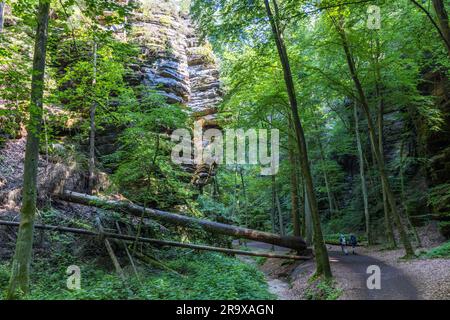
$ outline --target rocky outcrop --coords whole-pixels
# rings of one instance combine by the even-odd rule
[[[130,66],[133,71],[128,77],[129,82],[136,85],[144,85],[166,97],[168,103],[177,103],[183,105],[187,113],[196,120],[201,120],[205,129],[218,126],[217,122],[218,106],[221,102],[222,96],[218,67],[210,45],[205,41],[201,41],[198,36],[195,25],[186,13],[178,6],[177,1],[158,2],[156,1],[139,2],[139,7],[131,18],[132,30],[129,36],[129,40],[136,42],[141,50],[139,62]],[[204,164],[189,168],[193,171],[192,183],[200,188],[209,182],[215,171],[213,167]]]
[[[138,65],[132,65],[133,72],[129,80],[136,84],[143,84],[165,96],[170,103],[179,103],[186,106],[186,111],[197,117],[202,117],[208,120],[212,120],[217,112],[217,106],[221,100],[219,74],[213,53],[207,42],[201,41],[197,36],[195,27],[188,15],[177,6],[176,1],[162,2],[151,1],[150,5],[147,1],[141,3],[139,9],[135,12],[131,21],[133,27],[129,38],[140,46],[141,52]]]

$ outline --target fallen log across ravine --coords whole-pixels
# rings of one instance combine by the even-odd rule
[[[313,257],[307,256],[303,256],[284,254],[280,254],[264,251],[247,251],[234,249],[230,249],[210,246],[164,240],[140,237],[136,238],[135,236],[105,232],[101,233],[85,229],[48,225],[36,224],[33,226],[37,229],[78,234],[89,236],[117,239],[133,242],[136,241],[163,246],[169,246],[186,248],[198,250],[219,252],[229,254],[266,257],[269,258],[288,259],[295,260],[308,260]],[[0,225],[15,227],[19,227],[20,223],[11,221],[4,221],[0,220]]]
[[[144,212],[145,217],[180,226],[195,228],[201,228],[206,231],[215,233],[267,243],[300,251],[304,250],[308,247],[302,238],[293,236],[282,236],[270,233],[216,222],[192,217],[139,206],[130,202],[103,199],[98,197],[71,191],[65,191],[62,193],[54,196],[65,201],[110,210],[123,211],[136,216],[141,217]]]

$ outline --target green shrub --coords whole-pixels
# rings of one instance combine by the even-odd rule
[[[427,258],[450,258],[450,241],[443,244],[442,245],[432,249],[425,253],[424,256]]]
[[[124,284],[115,273],[91,262],[79,262],[81,273],[81,290],[73,291],[67,289],[66,282],[67,278],[66,268],[80,260],[68,255],[60,255],[47,259],[36,260],[33,264],[31,278],[31,293],[25,299],[42,300],[115,300],[119,299],[170,300],[186,299],[191,300],[204,300],[225,299],[229,300],[258,299],[275,299],[274,295],[270,294],[263,274],[253,266],[242,262],[235,258],[213,253],[192,253],[178,256],[173,259],[161,261],[166,265],[167,269],[157,270],[148,266],[140,275],[139,280],[134,276],[129,276]],[[9,269],[5,266],[0,265],[0,283],[2,288],[8,283],[9,275]]]
[[[342,294],[342,290],[336,287],[336,285],[333,281],[318,279],[312,280],[309,286],[305,291],[304,295],[306,299],[311,300],[337,300],[340,296]]]
[[[9,282],[10,273],[10,269],[8,265],[4,264],[0,264],[0,296],[7,287]]]

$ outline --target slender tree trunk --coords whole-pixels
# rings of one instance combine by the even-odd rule
[[[400,173],[399,171],[401,190],[401,197],[404,208],[404,217],[407,223],[413,234],[416,241],[418,247],[422,247],[422,243],[419,235],[415,227],[412,223],[410,217],[409,219],[408,206],[406,199],[405,191],[404,174],[405,159],[404,154],[404,141],[402,141],[400,151]]]
[[[126,278],[122,268],[115,254],[111,244],[108,238],[104,236],[103,240],[108,253],[115,268],[116,272],[119,277],[124,283],[126,282]],[[104,234],[104,229],[101,223],[100,217],[96,217],[96,222],[101,236],[102,235]]]
[[[89,175],[88,186],[89,194],[92,194],[95,184],[96,179],[95,172],[95,141],[96,131],[95,116],[97,104],[96,101],[94,101],[93,101],[90,108],[90,136],[89,143],[90,141],[89,152]],[[97,44],[98,43],[94,42],[93,55],[93,77],[92,86],[95,94],[95,90],[97,70]],[[95,96],[94,96],[94,100],[95,100]]]
[[[385,184],[381,178],[382,195],[384,215],[384,219],[386,231],[386,236],[390,247],[394,248],[397,246],[393,230],[392,219],[389,205],[387,197],[387,193]],[[378,125],[378,146],[381,157],[385,158],[384,157],[383,138],[384,120],[384,108],[383,101],[380,101],[378,112],[377,127]],[[381,97],[378,98],[382,99]]]
[[[357,105],[355,102],[354,107],[355,129],[356,140],[358,152],[359,164],[361,184],[362,194],[363,194],[364,212],[366,231],[366,235],[369,245],[373,244],[372,240],[371,231],[370,218],[368,202],[368,197],[367,186],[364,167],[364,162],[363,153],[360,135],[359,128],[359,122],[357,109]]]
[[[450,28],[448,14],[446,10],[444,5],[443,0],[432,0],[434,9],[438,18],[438,22],[436,22],[434,18],[430,12],[421,4],[415,0],[411,0],[412,3],[425,13],[428,18],[438,32],[440,37],[443,41],[448,53],[450,58]]]
[[[31,96],[29,110],[30,117],[27,129],[27,141],[25,153],[21,216],[21,220],[17,240],[15,254],[13,259],[11,276],[7,296],[8,299],[12,299],[17,298],[20,291],[26,294],[29,292],[29,276],[33,242],[34,220],[36,208],[37,188],[37,172],[39,156],[39,139],[42,127],[44,82],[45,64],[48,30],[48,24],[50,4],[50,0],[40,0],[37,15],[37,26],[34,52],[31,91]]]
[[[275,198],[274,185],[273,180],[274,176],[272,176],[272,194],[271,213],[271,230],[274,235],[276,232],[276,222],[275,215],[276,217]],[[274,245],[272,245],[271,250],[274,250]]]
[[[351,76],[358,94],[362,108],[367,117],[368,125],[368,129],[371,145],[379,171],[386,194],[389,206],[391,208],[394,220],[399,232],[401,240],[405,248],[406,254],[408,256],[413,256],[414,252],[413,248],[406,233],[405,229],[401,221],[394,195],[391,189],[387,174],[385,168],[384,160],[376,140],[375,130],[370,113],[369,104],[361,83],[357,74],[355,64],[350,49],[347,37],[344,28],[336,24],[337,29],[340,36]]]
[[[304,233],[305,237],[305,241],[309,247],[313,242],[314,232],[312,224],[311,211],[310,205],[309,204],[309,200],[306,194],[306,190],[305,189],[304,206],[304,221],[305,229]]]
[[[213,181],[214,190],[213,193],[213,198],[219,201],[220,197],[219,181],[218,180],[217,175],[215,175]]]
[[[317,201],[315,194],[314,186],[309,163],[305,137],[298,111],[298,104],[291,68],[282,33],[279,27],[279,22],[278,9],[276,0],[272,0],[276,14],[276,20],[273,14],[270,4],[270,0],[264,0],[268,17],[276,44],[280,60],[283,70],[285,83],[291,108],[293,124],[295,129],[298,147],[300,155],[300,162],[306,188],[306,192],[311,210],[311,215],[314,232],[314,247],[316,262],[316,275],[322,275],[330,279],[332,276],[327,250],[323,238]]]
[[[445,44],[447,48],[450,57],[450,27],[448,14],[445,7],[444,2],[443,0],[432,0],[434,9],[438,18],[438,21],[440,29],[445,40]]]
[[[306,238],[306,199],[305,188],[303,182],[303,178],[302,180],[300,176],[298,176],[299,181],[300,179],[301,197],[302,208],[301,211],[301,231],[302,237]],[[309,245],[312,243],[310,242],[308,245]]]
[[[325,155],[321,140],[320,141],[320,136],[318,133],[317,138],[317,142],[319,149],[321,159],[322,169],[324,177],[325,184],[327,195],[329,208],[329,212],[330,218],[332,217],[334,212],[335,212],[335,208],[333,204],[333,200],[334,198],[331,191],[328,175],[328,172],[326,168],[325,157]],[[315,124],[316,131],[319,132],[317,124]]]
[[[248,219],[248,209],[246,188],[243,171],[245,170],[241,167],[240,168],[239,172],[241,181],[242,189],[242,193],[244,201],[244,206],[243,204],[244,209],[244,213],[243,211],[245,222],[245,227],[248,227],[249,222]]]
[[[273,229],[275,232],[276,218],[278,215],[278,221],[279,219],[279,213],[277,207],[277,203],[276,186],[275,175],[273,175],[271,176],[272,196],[272,201],[273,221],[274,223],[273,228],[275,229]],[[281,230],[280,225],[281,227],[279,220],[278,223],[278,230],[281,236]]]
[[[275,194],[276,206],[278,214],[279,223],[280,235],[283,236],[285,235],[285,228],[284,223],[283,216],[281,208],[279,195],[275,185]]]
[[[379,40],[378,37],[375,40],[376,51],[374,55],[375,75],[376,81],[375,88],[376,94],[378,101],[378,113],[377,117],[378,137],[378,145],[380,152],[381,156],[384,160],[384,116],[384,99],[382,89],[382,83],[380,63],[379,62],[381,53]],[[394,248],[397,246],[394,234],[393,229],[392,219],[390,209],[387,198],[387,194],[385,186],[382,180],[381,182],[382,192],[383,207],[384,211],[384,217],[386,232],[387,239],[390,246]]]
[[[237,189],[237,182],[238,168],[237,164],[236,164],[234,172],[234,186],[233,201],[232,218],[233,218],[237,217],[239,210],[239,203]]]
[[[3,30],[4,22],[4,13],[5,3],[6,2],[2,1],[0,3],[0,34]]]
[[[295,236],[301,236],[300,220],[299,213],[299,197],[298,186],[295,157],[293,147],[295,146],[291,145],[289,147],[290,175],[291,190],[290,188],[291,195],[291,212],[293,227],[293,232]]]

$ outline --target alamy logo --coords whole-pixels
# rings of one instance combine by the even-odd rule
[[[367,288],[371,290],[375,289],[380,290],[381,288],[381,270],[379,266],[375,265],[371,265],[367,268],[366,273],[370,275],[366,282]]]
[[[68,289],[71,290],[80,290],[81,288],[81,271],[79,266],[76,265],[72,265],[67,268],[66,273],[68,276],[66,284]]]
[[[178,129],[173,132],[171,136],[171,141],[177,143],[172,150],[172,162],[179,164],[193,164],[197,165],[204,164],[226,164],[228,165],[241,164],[261,165],[261,175],[273,175],[277,174],[279,167],[279,129],[274,129],[270,130],[270,145],[268,145],[269,134],[269,130],[265,129],[226,129],[224,136],[221,130],[215,129],[211,129],[203,130],[203,126],[201,121],[197,121],[194,126],[193,137],[188,129]]]
[[[368,7],[367,14],[368,12],[367,28],[373,30],[377,30],[381,29],[381,8],[375,5],[371,5]]]

